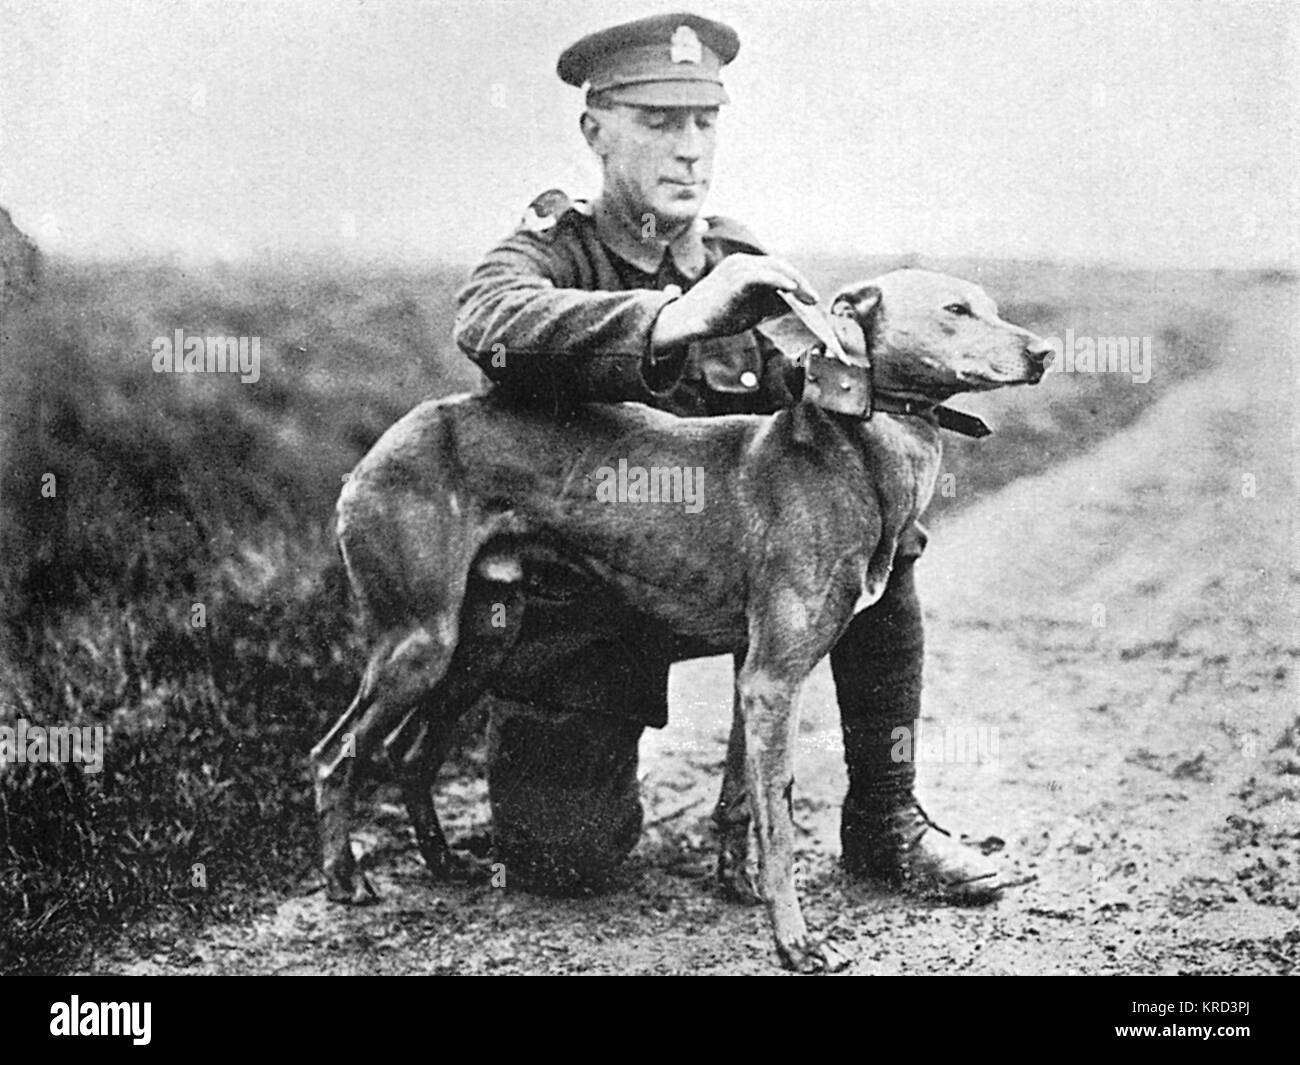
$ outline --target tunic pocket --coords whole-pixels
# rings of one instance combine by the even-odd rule
[[[693,342],[690,346],[690,366],[698,371],[710,391],[732,394],[754,393],[760,389],[762,369],[762,354],[752,331],[741,334]]]

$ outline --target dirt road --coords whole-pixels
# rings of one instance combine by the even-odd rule
[[[1011,871],[1038,878],[984,910],[948,909],[870,891],[846,882],[836,868],[838,807],[845,781],[829,672],[820,668],[804,697],[796,792],[809,920],[857,958],[852,973],[1279,973],[1300,971],[1300,750],[1295,509],[1296,352],[1290,288],[1274,286],[1247,293],[1223,367],[1172,392],[1142,420],[1097,450],[1013,485],[937,528],[918,573],[928,618],[927,709],[921,731],[920,799],[938,823],[985,843]],[[244,927],[218,926],[144,958],[127,949],[97,962],[95,971],[230,973],[775,973],[763,913],[722,903],[712,891],[708,815],[718,786],[730,708],[730,664],[721,659],[689,664],[673,673],[673,724],[642,745],[648,827],[622,890],[600,898],[558,901],[490,887],[445,887],[426,880],[397,807],[381,806],[365,834],[381,903],[361,911],[329,907],[319,891],[270,902],[264,916]],[[483,828],[487,817],[482,784],[451,782],[443,792],[445,819],[453,833]],[[1041,387],[1068,391],[1072,378],[1059,374]],[[937,738],[950,741],[947,752],[926,750]]]

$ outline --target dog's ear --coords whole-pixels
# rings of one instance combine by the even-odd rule
[[[830,314],[835,315],[847,315],[855,318],[865,334],[869,336],[873,322],[881,301],[881,290],[873,284],[862,284],[840,290],[833,299]]]
[[[832,316],[841,316],[853,319],[860,328],[868,349],[872,346],[875,319],[881,302],[881,290],[875,285],[866,283],[840,290],[833,299],[830,312]]]

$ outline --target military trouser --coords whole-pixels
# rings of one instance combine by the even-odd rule
[[[489,725],[489,781],[497,855],[516,882],[535,889],[565,892],[598,887],[607,881],[636,844],[643,823],[637,775],[637,746],[644,727],[665,724],[668,666],[690,655],[667,634],[602,597],[598,588],[585,588],[566,599],[529,597],[519,652],[496,688]],[[922,616],[913,581],[913,565],[925,542],[920,529],[903,546],[883,598],[855,616],[831,654],[850,780],[842,831],[846,854],[854,844],[856,827],[911,795],[914,762],[891,759],[896,727],[913,728],[919,714],[923,649]]]

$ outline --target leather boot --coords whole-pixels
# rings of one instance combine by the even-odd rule
[[[974,848],[960,843],[928,817],[914,797],[916,772],[911,745],[900,744],[901,728],[914,737],[920,706],[923,645],[921,613],[912,578],[911,559],[898,561],[883,599],[856,616],[833,651],[832,664],[840,707],[849,783],[841,820],[842,862],[848,872],[906,892],[960,904],[981,904],[998,897],[997,866]]]
[[[966,905],[976,905],[994,901],[1001,894],[997,866],[978,851],[952,838],[950,833],[933,822],[907,789],[906,794],[882,805],[861,803],[853,798],[846,799],[841,822],[842,859],[846,871],[904,893]]]

